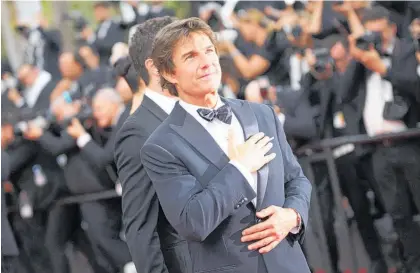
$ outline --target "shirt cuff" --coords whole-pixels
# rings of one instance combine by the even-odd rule
[[[20,108],[24,106],[25,102],[23,98],[22,98],[16,102],[15,105],[17,108]]]
[[[293,234],[298,234],[300,232],[302,224],[302,220],[300,215],[299,213],[295,211],[297,215],[298,219],[298,225],[289,232]]]
[[[92,139],[90,134],[86,133],[77,138],[77,146],[80,148],[82,148]]]
[[[252,186],[253,178],[253,177],[250,171],[247,170],[242,164],[237,161],[231,160],[229,163],[236,167],[240,172],[246,179]]]
[[[283,124],[284,125],[285,120],[286,116],[282,113],[280,113],[277,115],[282,125]]]

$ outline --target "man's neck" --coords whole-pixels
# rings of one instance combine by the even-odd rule
[[[149,91],[153,91],[155,92],[171,98],[176,97],[172,95],[168,92],[165,92],[162,88],[159,82],[151,81],[150,80],[149,86],[148,84],[147,89],[149,89]]]
[[[143,99],[144,93],[145,92],[138,92],[133,95],[131,109],[130,111],[130,115],[134,113],[141,104]]]
[[[207,94],[203,97],[194,97],[184,94],[179,94],[179,98],[185,102],[189,104],[207,108],[212,108],[216,107],[219,97],[217,91],[215,91]]]
[[[263,46],[267,37],[267,32],[265,31],[259,31],[256,33],[255,44],[261,47],[262,46]]]

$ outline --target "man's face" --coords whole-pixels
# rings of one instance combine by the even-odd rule
[[[131,100],[133,95],[131,89],[126,80],[122,77],[121,76],[118,80],[115,88],[125,103],[127,103]]]
[[[367,21],[364,25],[365,29],[372,32],[377,32],[381,33],[382,39],[383,44],[386,46],[391,42],[395,35],[395,27],[390,26],[388,22],[388,21],[385,17],[384,19],[375,20],[371,21]]]
[[[417,19],[413,20],[413,21],[410,26],[410,30],[411,34],[414,39],[419,39],[420,37],[420,19]]]
[[[213,92],[216,92],[221,82],[221,68],[219,62],[219,58],[215,50],[215,47],[208,36],[203,33],[192,33],[190,36],[179,42],[175,47],[172,58],[175,68],[173,74],[164,75],[168,81],[175,85],[180,95],[183,93],[195,97],[200,97]]]
[[[75,62],[74,56],[70,53],[65,53],[60,56],[59,61],[59,68],[63,78],[73,79],[77,76],[76,75],[82,72],[82,68]]]
[[[345,70],[345,68],[347,64],[347,58],[348,56],[346,48],[345,48],[341,42],[337,42],[330,50],[330,54],[331,56],[334,60],[334,62],[338,69],[341,71]]]
[[[25,87],[29,87],[33,85],[36,79],[34,76],[35,69],[32,69],[29,65],[25,65],[21,67],[18,72],[18,78]]]
[[[108,8],[100,6],[98,6],[94,8],[94,16],[96,21],[99,22],[103,21],[107,19],[108,19],[109,15],[110,12]]]
[[[107,100],[99,98],[100,99],[94,99],[92,105],[93,115],[96,121],[97,125],[101,128],[106,128],[111,126],[115,115],[117,111],[118,107],[118,105],[117,104]]]
[[[251,22],[245,21],[241,21],[239,27],[240,32],[245,41],[250,42],[254,40],[255,36],[255,31],[259,31],[258,30],[255,24]]]

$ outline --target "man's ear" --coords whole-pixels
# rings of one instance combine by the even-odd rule
[[[147,59],[145,62],[145,66],[149,73],[150,74],[155,75],[153,76],[159,77],[160,75],[157,69],[154,64],[152,59]]]
[[[145,67],[147,68],[148,72],[158,77],[161,75],[169,82],[176,85],[177,81],[172,73],[168,73],[164,72],[163,73],[159,73],[158,70],[154,64],[152,59],[147,59],[145,62]]]

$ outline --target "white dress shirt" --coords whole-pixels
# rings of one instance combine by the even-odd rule
[[[148,88],[146,88],[145,95],[149,97],[152,100],[168,114],[172,111],[174,107],[177,100],[178,99],[171,98],[154,91]],[[79,148],[83,148],[92,138],[90,134],[86,133],[77,138],[77,144]],[[115,126],[122,113],[124,112],[125,108],[126,107],[122,107],[119,111],[119,112],[113,121],[113,126]]]
[[[395,121],[385,120],[383,116],[384,107],[386,103],[394,100],[392,83],[384,79],[378,73],[374,73],[367,78],[365,105],[363,115],[365,128],[369,136],[374,136],[380,134],[404,131],[408,127],[401,121]],[[389,58],[383,58],[382,61],[389,67],[391,64]]]
[[[242,127],[235,115],[232,112],[232,120],[230,125],[225,123],[221,121],[216,118],[210,122],[204,119],[198,114],[197,110],[204,107],[189,104],[181,100],[180,101],[180,105],[202,125],[208,132],[213,138],[223,151],[227,154],[228,152],[228,132],[231,127],[234,131],[235,135],[238,139],[236,139],[236,143],[240,144],[244,143],[244,135]],[[233,165],[241,172],[255,192],[257,193],[257,172],[251,174],[247,169],[238,162],[234,161],[228,162]],[[215,109],[218,109],[225,104],[219,99],[216,105]],[[252,201],[253,204],[256,205],[256,197]]]
[[[146,88],[145,93],[146,96],[154,102],[161,108],[169,115],[172,111],[178,99],[173,97],[169,97],[162,94],[158,92],[152,90],[148,88]]]
[[[26,102],[29,108],[32,108],[36,103],[38,99],[45,87],[50,81],[52,77],[51,74],[46,71],[40,71],[40,72],[37,78],[32,86],[27,88],[23,91],[23,98],[19,101],[17,102],[16,106],[19,108],[23,106],[25,102]]]
[[[225,123],[221,121],[216,118],[210,122],[204,119],[199,115],[197,111],[200,108],[204,108],[195,105],[189,104],[181,100],[179,100],[180,105],[202,125],[213,138],[222,150],[227,154],[228,152],[228,132],[231,127],[234,131],[234,135],[238,138],[235,143],[240,144],[245,143],[244,133],[243,129],[239,121],[232,111],[232,120],[230,125]],[[252,173],[247,170],[243,165],[236,161],[231,160],[229,163],[235,166],[247,180],[253,190],[257,193],[257,187],[258,179],[257,172]],[[223,101],[219,98],[215,108],[213,109],[218,109],[224,105]],[[293,228],[290,232],[293,234],[298,234],[301,226]],[[251,200],[256,208],[256,197],[255,199]],[[301,221],[301,216],[296,212],[300,223]]]

